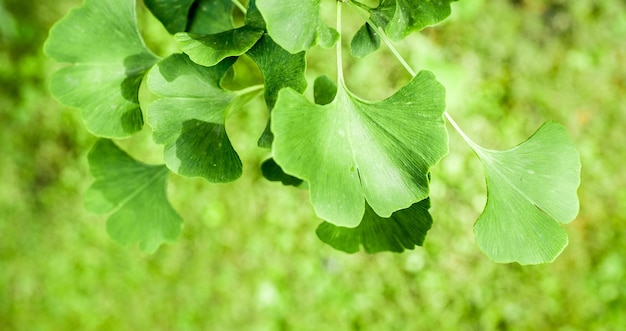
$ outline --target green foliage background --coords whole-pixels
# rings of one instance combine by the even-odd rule
[[[566,228],[571,244],[554,264],[525,267],[493,264],[477,250],[471,228],[484,204],[485,187],[479,162],[451,129],[450,154],[433,169],[432,197],[434,224],[423,248],[402,254],[348,255],[332,249],[315,238],[316,219],[305,192],[265,181],[256,166],[268,155],[254,145],[265,124],[261,100],[232,120],[233,143],[244,159],[244,177],[235,183],[218,185],[172,176],[169,195],[186,222],[179,243],[162,247],[155,255],[144,255],[136,248],[122,248],[107,237],[104,219],[85,212],[81,196],[91,182],[85,157],[95,139],[87,133],[77,111],[63,107],[49,97],[45,86],[48,74],[61,66],[43,57],[41,47],[50,26],[80,1],[76,0],[24,2],[0,0],[0,308],[0,330],[550,330],[613,330],[626,325],[626,173],[623,169],[626,113],[626,4],[620,0],[591,1],[529,0],[506,1],[462,0],[453,5],[453,16],[442,25],[410,37],[397,47],[415,68],[433,70],[448,90],[448,109],[470,135],[487,147],[506,148],[524,140],[546,119],[565,123],[580,150],[583,167],[580,216]],[[386,97],[410,78],[386,50],[357,61],[346,60],[347,83],[354,91],[371,99]],[[162,28],[142,10],[142,31],[152,48],[163,55],[176,49]],[[159,150],[146,130],[137,137],[119,144],[142,161],[161,162]],[[309,57],[310,78],[323,72],[333,78],[332,50],[318,50]],[[358,16],[351,15],[347,30],[358,28]],[[143,92],[141,101],[148,104],[152,96]]]

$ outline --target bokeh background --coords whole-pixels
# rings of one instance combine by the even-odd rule
[[[172,175],[169,194],[174,206],[187,221],[179,242],[161,247],[154,255],[144,255],[135,247],[123,248],[106,236],[105,219],[85,212],[81,196],[91,182],[85,155],[96,139],[85,130],[78,111],[60,105],[47,94],[47,76],[62,65],[45,58],[41,50],[49,27],[72,7],[81,4],[79,0],[37,1],[1,0],[0,9],[0,330],[618,330],[626,328],[626,151],[626,3],[622,0],[462,0],[453,5],[453,16],[435,28],[429,28],[398,43],[398,48],[414,68],[433,70],[448,89],[448,110],[474,140],[490,148],[508,148],[524,140],[545,120],[556,120],[565,124],[579,148],[583,165],[580,216],[566,227],[570,240],[569,246],[553,264],[534,266],[492,264],[475,245],[471,226],[485,203],[485,185],[479,162],[450,126],[450,154],[433,169],[432,211],[435,221],[423,247],[400,254],[343,254],[317,240],[314,231],[318,223],[304,191],[264,181],[257,166],[269,153],[254,146],[266,119],[260,99],[230,120],[229,130],[246,166],[244,176],[234,184],[218,185]],[[358,61],[345,57],[347,85],[362,96],[373,100],[390,94],[410,78],[386,49]],[[140,9],[141,30],[151,47],[162,56],[177,50],[169,35],[145,10]],[[138,137],[117,142],[139,160],[161,163],[160,148],[152,143],[148,127]],[[335,75],[333,50],[315,50],[309,57],[310,79],[319,74]],[[356,29],[360,19],[353,11],[345,10],[347,31]],[[142,103],[150,102],[149,94],[142,91]]]

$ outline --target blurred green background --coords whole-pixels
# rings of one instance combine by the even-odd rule
[[[246,166],[243,178],[232,184],[218,185],[172,176],[169,192],[173,205],[187,221],[179,242],[163,246],[155,255],[144,255],[136,247],[122,248],[107,237],[104,219],[85,212],[81,196],[91,182],[85,155],[96,139],[86,132],[78,111],[61,106],[48,95],[46,85],[48,74],[63,66],[43,57],[41,48],[49,27],[80,0],[32,1],[0,0],[0,233],[0,330],[618,330],[626,326],[626,173],[624,169],[626,133],[626,3],[622,0],[512,0],[508,1],[462,0],[453,5],[453,15],[439,26],[409,37],[397,47],[415,69],[431,69],[448,89],[448,110],[472,138],[490,148],[508,148],[527,138],[545,119],[565,123],[580,150],[583,167],[580,216],[566,228],[571,244],[553,264],[536,266],[497,265],[481,255],[473,240],[472,225],[485,203],[485,187],[479,162],[450,126],[450,154],[433,170],[432,211],[435,221],[424,247],[401,254],[343,254],[320,242],[313,232],[320,221],[315,218],[306,192],[264,181],[257,166],[269,153],[254,146],[266,119],[259,99],[229,123],[234,142]],[[347,84],[365,98],[375,99],[387,96],[410,78],[386,49],[360,60],[345,60]],[[141,10],[141,26],[150,46],[163,56],[176,49],[162,27]],[[147,162],[162,162],[159,147],[152,144],[148,127],[138,137],[118,143],[136,157]],[[333,50],[317,50],[309,56],[310,79],[319,74],[335,75]],[[356,29],[360,16],[346,9],[346,30]],[[150,96],[143,92],[142,101],[149,102]]]

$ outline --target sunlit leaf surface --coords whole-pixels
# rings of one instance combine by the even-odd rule
[[[114,138],[128,137],[143,127],[143,120],[138,100],[138,89],[145,72],[157,62],[158,58],[147,49],[137,29],[134,0],[86,0],[83,6],[75,9],[53,26],[44,47],[45,54],[58,61],[74,63],[74,65],[57,71],[52,77],[50,83],[50,92],[63,104],[81,109],[84,120],[89,131],[98,136]]]
[[[220,83],[227,70],[232,66],[234,59],[228,59],[213,67],[206,67],[195,64],[185,54],[175,54],[158,63],[150,73],[148,79],[149,88],[161,98],[152,103],[148,112],[148,122],[153,129],[155,142],[165,145],[164,155],[167,166],[180,175],[191,177],[202,177],[211,182],[226,182],[236,180],[242,174],[242,164],[226,133],[225,126],[226,117],[231,109],[240,107],[247,99],[234,92],[222,89]]]
[[[141,250],[150,253],[154,252],[162,243],[176,241],[183,225],[182,220],[167,200],[166,189],[169,170],[164,165],[149,165],[138,162],[122,151],[110,140],[99,140],[92,149],[88,157],[92,175],[95,177],[95,182],[85,194],[85,204],[87,209],[98,214],[110,214],[107,223],[107,231],[111,237],[123,245],[139,244]]]
[[[380,102],[372,102],[359,99],[341,85],[334,100],[325,106],[311,103],[298,93],[290,89],[282,89],[272,115],[272,130],[275,135],[273,150],[275,160],[287,173],[308,182],[313,205],[318,216],[338,226],[356,227],[364,216],[366,201],[379,216],[388,217],[395,211],[406,208],[428,197],[428,169],[447,153],[447,136],[442,116],[445,105],[444,89],[429,72],[422,72],[391,97]]]
[[[318,44],[324,47],[330,47],[335,43],[338,38],[337,32],[333,29],[327,26],[322,20],[320,10],[320,6],[321,0],[299,0],[295,1],[275,0],[257,0],[256,5],[266,21],[268,32],[276,42],[291,53],[297,53],[307,49]]]
[[[485,149],[472,143],[472,146],[483,164],[486,174],[488,198],[484,211],[475,224],[474,229],[478,246],[493,260],[500,263],[515,262],[522,264],[534,264],[552,262],[566,246],[568,241],[566,231],[558,224],[571,222],[577,215],[579,208],[577,189],[580,183],[580,162],[577,150],[564,127],[556,122],[548,122],[524,143],[505,151],[497,151]]]

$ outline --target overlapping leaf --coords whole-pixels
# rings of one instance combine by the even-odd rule
[[[146,5],[157,19],[158,19],[171,34],[188,31],[189,32],[207,34],[213,34],[229,30],[234,27],[232,16],[232,12],[234,6],[232,0],[145,0]]]
[[[393,17],[396,11],[396,0],[382,0],[378,7],[369,9],[370,15],[370,21],[375,25],[373,26],[366,22],[357,32],[353,38],[351,44],[351,54],[356,57],[362,57],[370,53],[375,51],[380,47],[381,39],[376,30],[378,28],[385,29],[388,25],[389,22]]]
[[[271,158],[262,162],[261,168],[263,176],[269,181],[280,182],[284,185],[300,187],[303,182],[301,179],[289,175],[284,172],[272,158]]]
[[[228,57],[241,55],[248,51],[263,35],[263,31],[245,26],[216,34],[207,35],[191,33],[180,33],[176,34],[176,39],[182,50],[196,63],[206,66],[212,66]]]
[[[384,251],[401,252],[407,249],[411,250],[423,244],[427,231],[431,228],[432,218],[428,211],[430,207],[430,199],[424,199],[408,208],[394,212],[389,218],[384,218],[378,215],[367,205],[363,219],[357,227],[353,228],[341,227],[325,222],[319,225],[316,231],[319,238],[336,249],[351,253],[358,252],[361,246],[369,253],[375,253]]]
[[[182,227],[182,220],[169,203],[166,192],[168,169],[162,165],[148,165],[138,162],[122,151],[109,140],[99,140],[94,146],[89,155],[89,162],[92,174],[95,178],[95,182],[85,194],[85,203],[88,210],[98,214],[105,214],[112,213],[109,217],[107,223],[107,231],[111,237],[123,245],[139,244],[142,250],[149,253],[154,252],[163,243],[177,240]]]
[[[165,28],[171,33],[175,33],[181,31],[185,31],[187,26],[189,11],[195,0],[144,0],[145,4],[159,21],[161,21]]]
[[[306,50],[318,44],[324,47],[330,47],[338,40],[338,33],[333,29],[327,26],[322,20],[320,10],[320,6],[321,0],[292,0],[288,1],[282,0],[257,0],[256,3],[258,8],[266,22],[268,32],[276,42],[289,52],[296,53]]]
[[[180,33],[176,33],[176,39],[182,50],[196,63],[206,66],[211,66],[215,65],[227,57],[235,56],[239,56],[250,50],[264,34],[264,23],[255,6],[255,2],[251,1],[249,6],[250,10],[246,18],[246,25],[238,28],[214,34]]]
[[[282,88],[289,87],[302,94],[306,88],[307,84],[305,73],[306,69],[306,65],[305,52],[293,54],[286,51],[273,41],[269,35],[264,35],[257,43],[247,54],[258,66],[264,78],[264,96],[267,106],[270,111],[274,106],[279,92]],[[270,148],[273,138],[270,127],[270,121],[269,119],[266,128],[258,142],[259,147]]]
[[[344,86],[340,86],[334,100],[326,105],[316,105],[309,102],[300,94],[290,89],[281,90],[272,115],[272,130],[275,135],[273,150],[275,160],[288,174],[309,182],[312,203],[318,216],[337,226],[356,227],[364,216],[366,200],[378,216],[389,217],[395,211],[406,208],[428,197],[428,169],[447,153],[447,136],[442,117],[445,106],[445,90],[429,72],[420,72],[413,80],[391,97],[381,102],[364,101],[351,94]]]
[[[157,62],[158,58],[147,49],[137,29],[134,0],[112,0],[108,1],[86,0],[83,6],[75,9],[53,26],[44,47],[46,55],[60,62],[71,62],[75,65],[60,70],[51,77],[50,92],[63,104],[81,109],[88,130],[98,136],[120,138],[128,137],[142,128],[143,122],[137,94],[144,73]]]
[[[457,0],[431,0],[427,1],[419,0],[382,0],[376,8],[367,9],[370,13],[370,19],[374,26],[372,26],[368,23],[364,24],[357,32],[353,38],[351,44],[351,52],[353,56],[362,57],[376,50],[380,47],[380,37],[376,28],[382,28],[392,39],[401,40],[413,31],[418,31],[426,27],[440,22],[451,14],[450,4]]]
[[[426,27],[440,22],[451,14],[451,9],[450,4],[456,0],[396,0],[396,6],[394,14],[392,18],[388,20],[389,23],[386,28],[386,32],[392,39],[399,40],[405,37],[413,31],[418,31]],[[386,1],[384,0],[381,2],[389,2],[390,0]]]
[[[161,97],[149,107],[148,122],[154,130],[154,141],[165,145],[165,160],[168,167],[179,174],[191,177],[202,177],[211,182],[228,182],[236,179],[242,174],[242,162],[232,146],[225,130],[225,120],[230,110],[241,106],[247,99],[235,92],[225,90],[219,85],[223,77],[235,60],[230,58],[213,67],[206,67],[195,64],[185,54],[175,54],[158,63],[148,76],[149,89]]]
[[[269,160],[264,161],[261,167],[262,173],[265,178],[271,181],[279,181],[286,185],[303,187],[308,185],[300,179],[285,173],[281,167],[277,164],[273,158],[267,159]],[[330,80],[327,76],[324,75],[317,77],[314,83],[314,102],[319,105],[323,105],[331,103],[334,99],[337,91],[337,87],[335,83]],[[270,132],[269,128],[266,128],[266,132]]]
[[[514,148],[504,151],[489,150],[470,143],[482,162],[486,173],[488,199],[484,210],[474,227],[477,244],[489,258],[499,263],[518,262],[522,264],[534,264],[552,262],[566,246],[568,241],[566,233],[558,224],[573,221],[578,212],[579,204],[576,192],[580,182],[580,160],[575,147],[563,126],[554,122],[547,122],[531,138]]]

